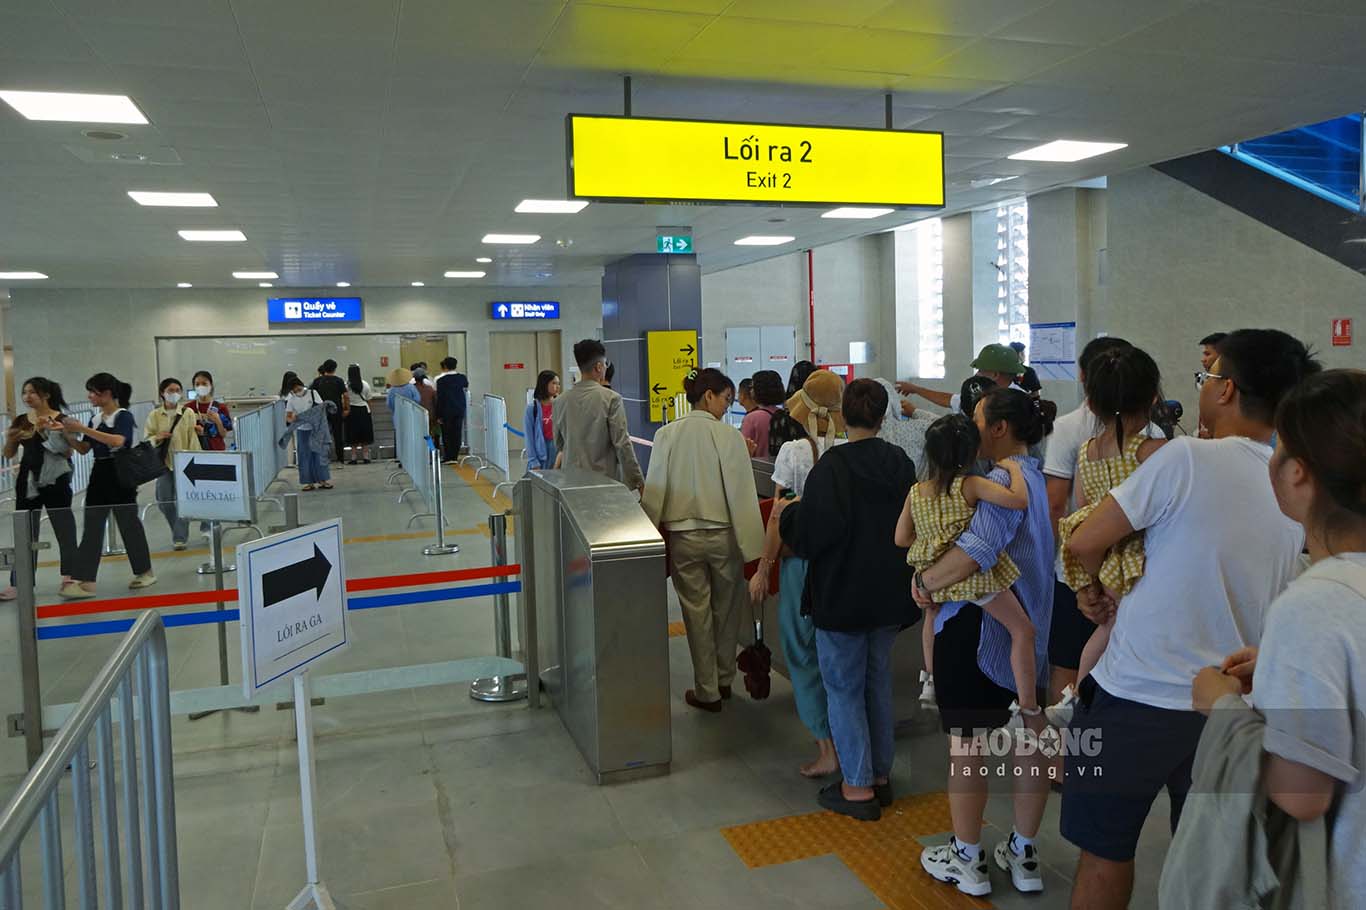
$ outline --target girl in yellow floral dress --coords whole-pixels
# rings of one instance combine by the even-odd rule
[[[1160,396],[1160,371],[1150,356],[1141,349],[1132,347],[1104,352],[1087,369],[1085,388],[1087,405],[1104,429],[1084,444],[1079,452],[1076,482],[1079,509],[1058,522],[1058,537],[1063,569],[1063,581],[1075,592],[1098,582],[1117,604],[1144,573],[1144,536],[1141,531],[1130,535],[1107,552],[1097,578],[1092,576],[1068,550],[1067,541],[1112,489],[1121,484],[1167,441],[1148,437],[1151,409]],[[1115,622],[1114,618],[1096,628],[1083,649],[1078,668],[1078,683],[1087,677],[1105,651]],[[1068,685],[1060,702],[1048,709],[1049,721],[1061,725],[1069,721],[1076,691]]]
[[[896,545],[909,547],[907,560],[918,572],[932,565],[951,548],[970,525],[978,502],[983,500],[1009,509],[1025,510],[1028,506],[1028,491],[1018,463],[1009,459],[1000,464],[1010,475],[1010,487],[1005,487],[985,477],[966,475],[976,459],[980,443],[979,431],[971,419],[959,413],[937,419],[927,430],[924,443],[928,478],[911,487],[896,529]],[[940,603],[963,601],[974,603],[1002,624],[1011,634],[1011,660],[1019,702],[1011,724],[1022,725],[1019,714],[1037,714],[1033,625],[1010,587],[1021,575],[1016,564],[1003,552],[995,565],[934,594]],[[923,687],[920,701],[929,708],[934,706],[933,662],[934,618],[932,609],[923,619],[922,629],[925,669],[921,675]]]

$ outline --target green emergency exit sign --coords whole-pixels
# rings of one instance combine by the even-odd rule
[[[686,254],[694,252],[693,239],[691,235],[658,235],[657,240],[657,253],[681,253]]]

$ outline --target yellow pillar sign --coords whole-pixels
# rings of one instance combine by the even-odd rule
[[[694,330],[660,331],[647,332],[647,378],[650,406],[650,421],[660,423],[663,408],[668,405],[670,419],[676,419],[679,415],[673,413],[673,398],[684,391],[683,381],[690,371],[694,369],[698,355],[698,333]]]

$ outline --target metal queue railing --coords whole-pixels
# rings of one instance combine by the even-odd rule
[[[285,428],[285,415],[286,403],[281,399],[234,417],[233,450],[250,452],[253,478],[258,501],[270,501],[283,508],[278,498],[267,495],[269,486],[280,482],[290,487],[290,482],[279,475],[288,465],[287,449],[278,445]]]
[[[398,500],[401,504],[409,493],[420,493],[426,510],[417,512],[409,518],[408,527],[423,518],[433,518],[436,525],[437,541],[423,548],[424,555],[451,555],[460,551],[459,546],[446,542],[445,531],[446,524],[441,476],[441,453],[430,434],[429,413],[424,407],[408,398],[396,397],[393,416],[395,431],[395,448],[399,466],[386,480],[386,485],[399,482],[405,474],[412,486],[401,486]]]
[[[144,612],[92,682],[48,748],[26,776],[0,816],[0,905],[15,910],[25,906],[21,848],[37,824],[40,849],[43,907],[65,907],[65,856],[59,795],[68,767],[70,771],[73,824],[74,880],[81,908],[104,906],[176,910],[180,907],[179,878],[170,718],[169,666],[165,629],[156,610]],[[92,770],[96,779],[92,798]]]

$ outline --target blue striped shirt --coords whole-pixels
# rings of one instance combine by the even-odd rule
[[[1015,456],[1020,463],[1029,493],[1029,507],[1022,512],[979,501],[969,528],[956,542],[983,570],[993,567],[1003,551],[1013,559],[1022,576],[1012,587],[1035,628],[1036,672],[1040,684],[1046,683],[1048,638],[1053,604],[1055,543],[1045,481],[1037,459],[1027,456]],[[1016,689],[1010,658],[1011,638],[1007,628],[984,613],[978,656],[978,666],[995,683],[1012,691]],[[935,633],[964,606],[964,601],[941,605],[936,621]],[[1009,486],[1009,473],[996,467],[986,476],[1004,486]]]

